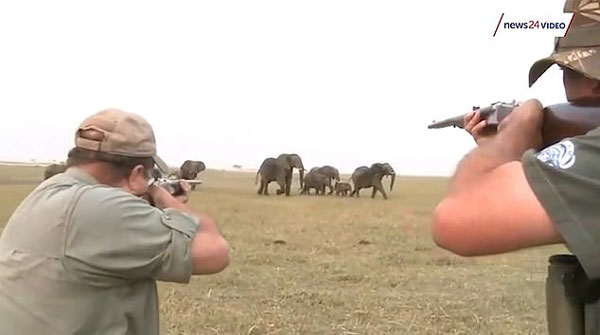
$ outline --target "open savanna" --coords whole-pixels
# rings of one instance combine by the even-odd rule
[[[448,182],[447,178],[398,177],[389,200],[371,199],[369,190],[364,190],[361,198],[340,198],[332,196],[276,196],[262,197],[257,195],[252,173],[207,170],[199,175],[205,183],[191,194],[190,205],[216,217],[231,247],[232,264],[220,274],[193,278],[188,285],[164,283],[159,285],[162,334],[482,334],[545,334],[544,284],[548,255],[566,251],[561,247],[538,248],[505,255],[473,258],[462,258],[436,247],[430,236],[431,212],[443,193]],[[43,168],[0,166],[0,226],[4,224],[21,200],[40,182]],[[275,183],[269,189],[274,193]]]

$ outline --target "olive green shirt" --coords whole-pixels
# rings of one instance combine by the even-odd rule
[[[191,242],[198,227],[198,219],[171,209],[162,211],[149,205],[146,201],[117,188],[99,184],[94,178],[77,168],[71,168],[65,173],[56,175],[40,184],[19,206],[9,220],[0,238],[0,334],[112,334],[159,334],[158,300],[156,280],[184,283],[189,281],[192,273]]]
[[[600,278],[600,129],[594,129],[585,135],[565,139],[558,143],[546,148],[538,153],[530,150],[523,155],[522,160],[526,177],[535,194],[553,222],[555,226],[564,239],[569,250],[577,257],[588,276],[593,279]]]

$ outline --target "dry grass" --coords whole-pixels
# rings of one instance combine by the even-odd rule
[[[191,205],[216,217],[232,248],[232,263],[228,269],[217,275],[194,278],[189,285],[160,284],[161,324],[164,334],[505,334],[540,334],[545,332],[544,285],[547,256],[565,250],[561,247],[541,248],[500,256],[462,259],[436,247],[430,237],[431,211],[442,195],[447,181],[443,178],[397,178],[396,189],[388,201],[370,198],[370,192],[365,191],[360,199],[324,196],[258,197],[252,174],[216,171],[207,171],[200,174],[205,183],[192,195]],[[40,179],[42,169],[0,167],[0,226],[7,220],[11,212]]]

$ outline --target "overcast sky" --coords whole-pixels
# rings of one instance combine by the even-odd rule
[[[389,161],[400,175],[450,175],[459,159],[475,145],[469,135],[458,129],[427,130],[427,124],[436,120],[468,112],[473,105],[484,105],[499,100],[538,98],[545,104],[565,101],[559,70],[552,68],[530,89],[527,84],[528,69],[535,60],[551,54],[554,36],[561,36],[565,30],[500,30],[492,37],[501,14],[505,13],[504,21],[544,20],[568,22],[571,14],[562,14],[563,1],[551,0],[473,1],[353,1],[349,0],[287,1],[19,1],[0,2],[0,160],[64,160],[73,143],[75,127],[88,115],[110,106],[143,115],[154,127],[160,155],[172,166],[178,166],[186,159],[202,159],[209,168],[227,168],[234,164],[256,169],[264,158],[287,152],[300,153],[306,167],[329,164],[349,173],[357,166]]]

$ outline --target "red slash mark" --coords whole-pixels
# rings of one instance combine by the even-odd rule
[[[495,31],[493,35],[493,37],[495,37],[498,29],[500,25],[504,15],[504,13],[502,13],[498,23]]]
[[[573,21],[575,13],[573,13],[572,17],[565,33],[563,37],[566,37]]]

